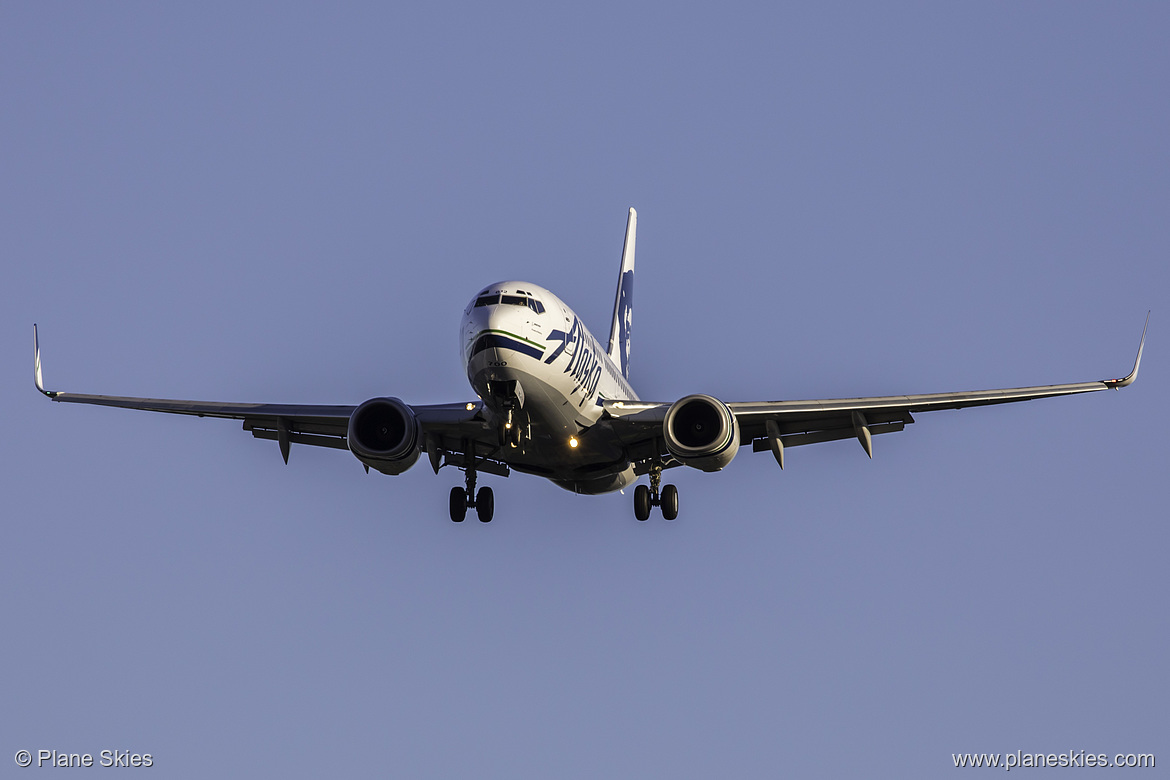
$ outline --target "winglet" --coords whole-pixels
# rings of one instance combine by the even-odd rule
[[[1123,378],[1110,380],[1103,380],[1103,383],[1108,387],[1115,389],[1128,386],[1134,382],[1137,376],[1144,346],[1144,339],[1148,325],[1149,316],[1148,312],[1135,362],[1133,369],[1130,374]]]
[[[45,390],[43,382],[41,362],[38,337],[36,324],[34,322],[34,379],[37,390],[51,399],[58,395],[54,392]]]

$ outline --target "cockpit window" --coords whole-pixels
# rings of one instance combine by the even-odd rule
[[[482,295],[475,300],[474,307],[480,307],[499,304],[507,305],[526,306],[538,314],[544,314],[545,308],[541,302],[532,298],[522,295],[503,294],[495,293],[494,294]]]

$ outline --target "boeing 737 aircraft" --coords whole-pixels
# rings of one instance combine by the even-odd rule
[[[507,477],[512,470],[547,478],[567,490],[588,495],[620,490],[647,475],[649,484],[637,484],[633,497],[635,518],[644,522],[657,506],[668,521],[678,517],[679,495],[674,485],[660,485],[663,471],[680,465],[711,472],[726,468],[743,445],[757,452],[770,451],[782,469],[787,448],[854,437],[872,459],[872,436],[903,430],[915,413],[1012,402],[1125,387],[1136,379],[1144,343],[1144,328],[1132,373],[1121,379],[1007,389],[844,399],[728,403],[708,395],[692,394],[672,402],[643,402],[629,383],[636,224],[636,211],[630,208],[609,339],[604,349],[572,310],[551,292],[527,281],[504,281],[481,288],[464,310],[460,331],[463,359],[476,400],[458,404],[410,405],[394,397],[373,398],[355,406],[224,403],[77,394],[44,390],[37,332],[34,324],[34,372],[36,387],[52,400],[239,420],[255,438],[275,440],[286,463],[293,443],[350,450],[363,465],[391,476],[403,473],[425,453],[434,472],[449,465],[465,472],[465,486],[450,489],[450,518],[462,523],[470,506],[485,524],[493,518],[494,500],[491,487],[475,488],[478,472]]]

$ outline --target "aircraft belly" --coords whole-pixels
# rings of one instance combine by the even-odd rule
[[[572,492],[580,494],[593,495],[617,491],[635,482],[638,478],[632,465],[620,472],[591,479],[571,479],[553,478],[552,480],[556,485]]]

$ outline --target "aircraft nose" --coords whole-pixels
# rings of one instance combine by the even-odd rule
[[[476,330],[480,330],[489,326],[489,307],[473,308],[466,318],[466,322]]]
[[[523,325],[522,312],[517,306],[494,305],[485,308],[486,314],[484,327],[491,330],[514,330]]]

